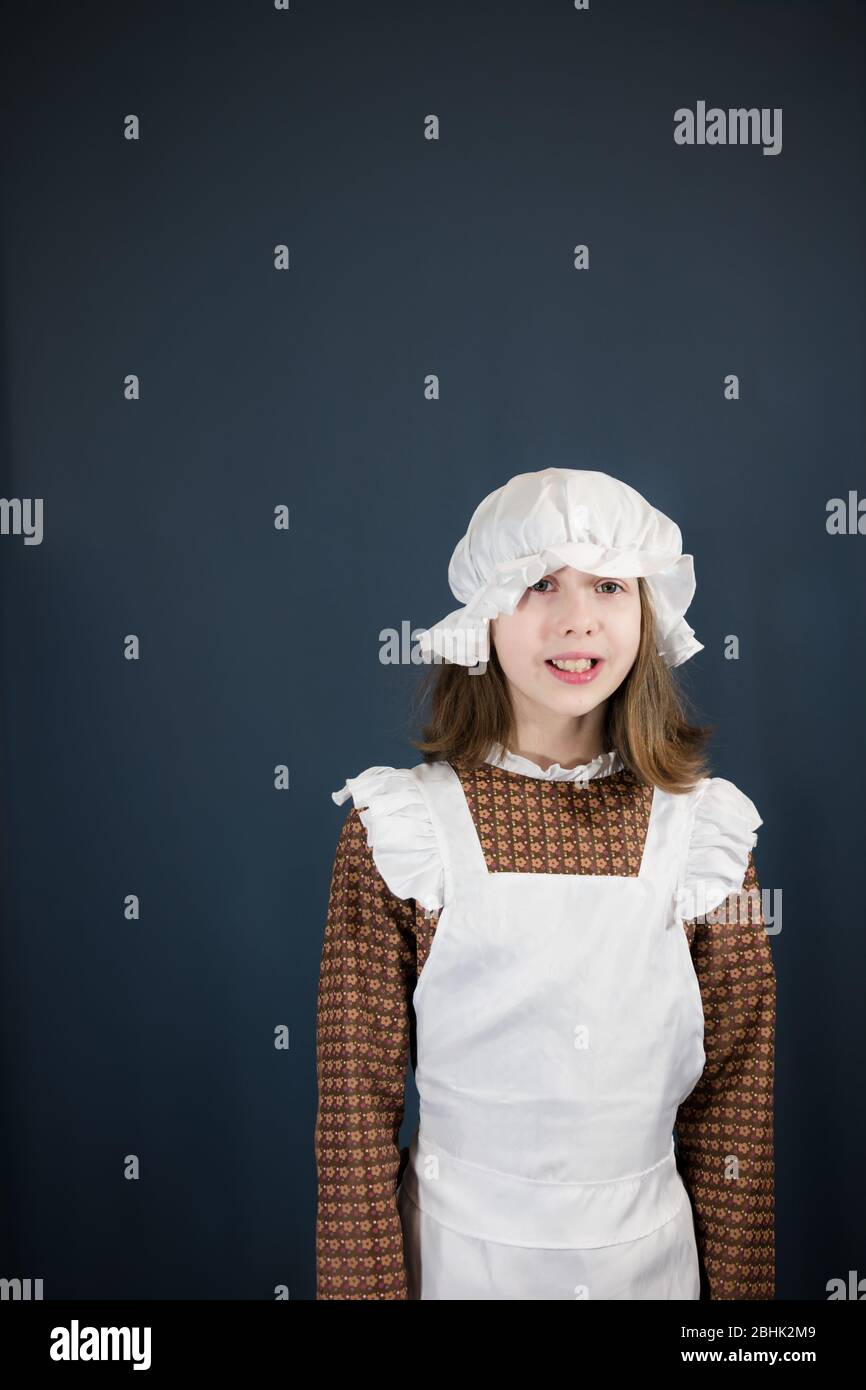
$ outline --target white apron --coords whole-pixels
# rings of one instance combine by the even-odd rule
[[[638,877],[489,872],[462,786],[451,765],[441,762],[414,767],[443,856],[444,904],[414,995],[420,1116],[397,1197],[403,1232],[410,1299],[699,1299],[699,1266],[691,1206],[674,1158],[673,1131],[678,1107],[693,1089],[704,1068],[702,1001],[687,938],[674,906],[684,867],[690,799],[655,789],[643,859]]]

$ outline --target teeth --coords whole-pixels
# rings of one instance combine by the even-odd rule
[[[572,672],[582,672],[591,668],[593,662],[589,659],[581,659],[579,660],[570,660],[566,661],[552,660],[551,664],[562,670]]]

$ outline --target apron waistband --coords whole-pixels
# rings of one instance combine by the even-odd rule
[[[612,1180],[578,1183],[548,1182],[528,1179],[460,1160],[416,1130],[401,1185],[405,1195],[434,1220],[465,1235],[504,1244],[544,1248],[584,1249],[618,1244],[646,1236],[673,1218],[689,1196],[676,1166],[673,1136],[669,1152],[661,1161],[641,1172]]]

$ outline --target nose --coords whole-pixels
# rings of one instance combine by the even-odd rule
[[[571,596],[565,595],[563,602],[563,607],[559,623],[560,631],[564,634],[574,632],[578,632],[586,634],[595,632],[598,628],[598,619],[591,606],[589,598],[586,594],[579,592]]]

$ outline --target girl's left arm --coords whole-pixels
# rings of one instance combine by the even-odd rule
[[[728,896],[720,921],[696,920],[685,923],[702,997],[705,1021],[705,1069],[694,1090],[679,1108],[676,1125],[678,1165],[692,1201],[702,1272],[702,1296],[722,1300],[771,1300],[775,1298],[774,1117],[775,972],[763,915],[755,865],[750,852],[742,890]]]

